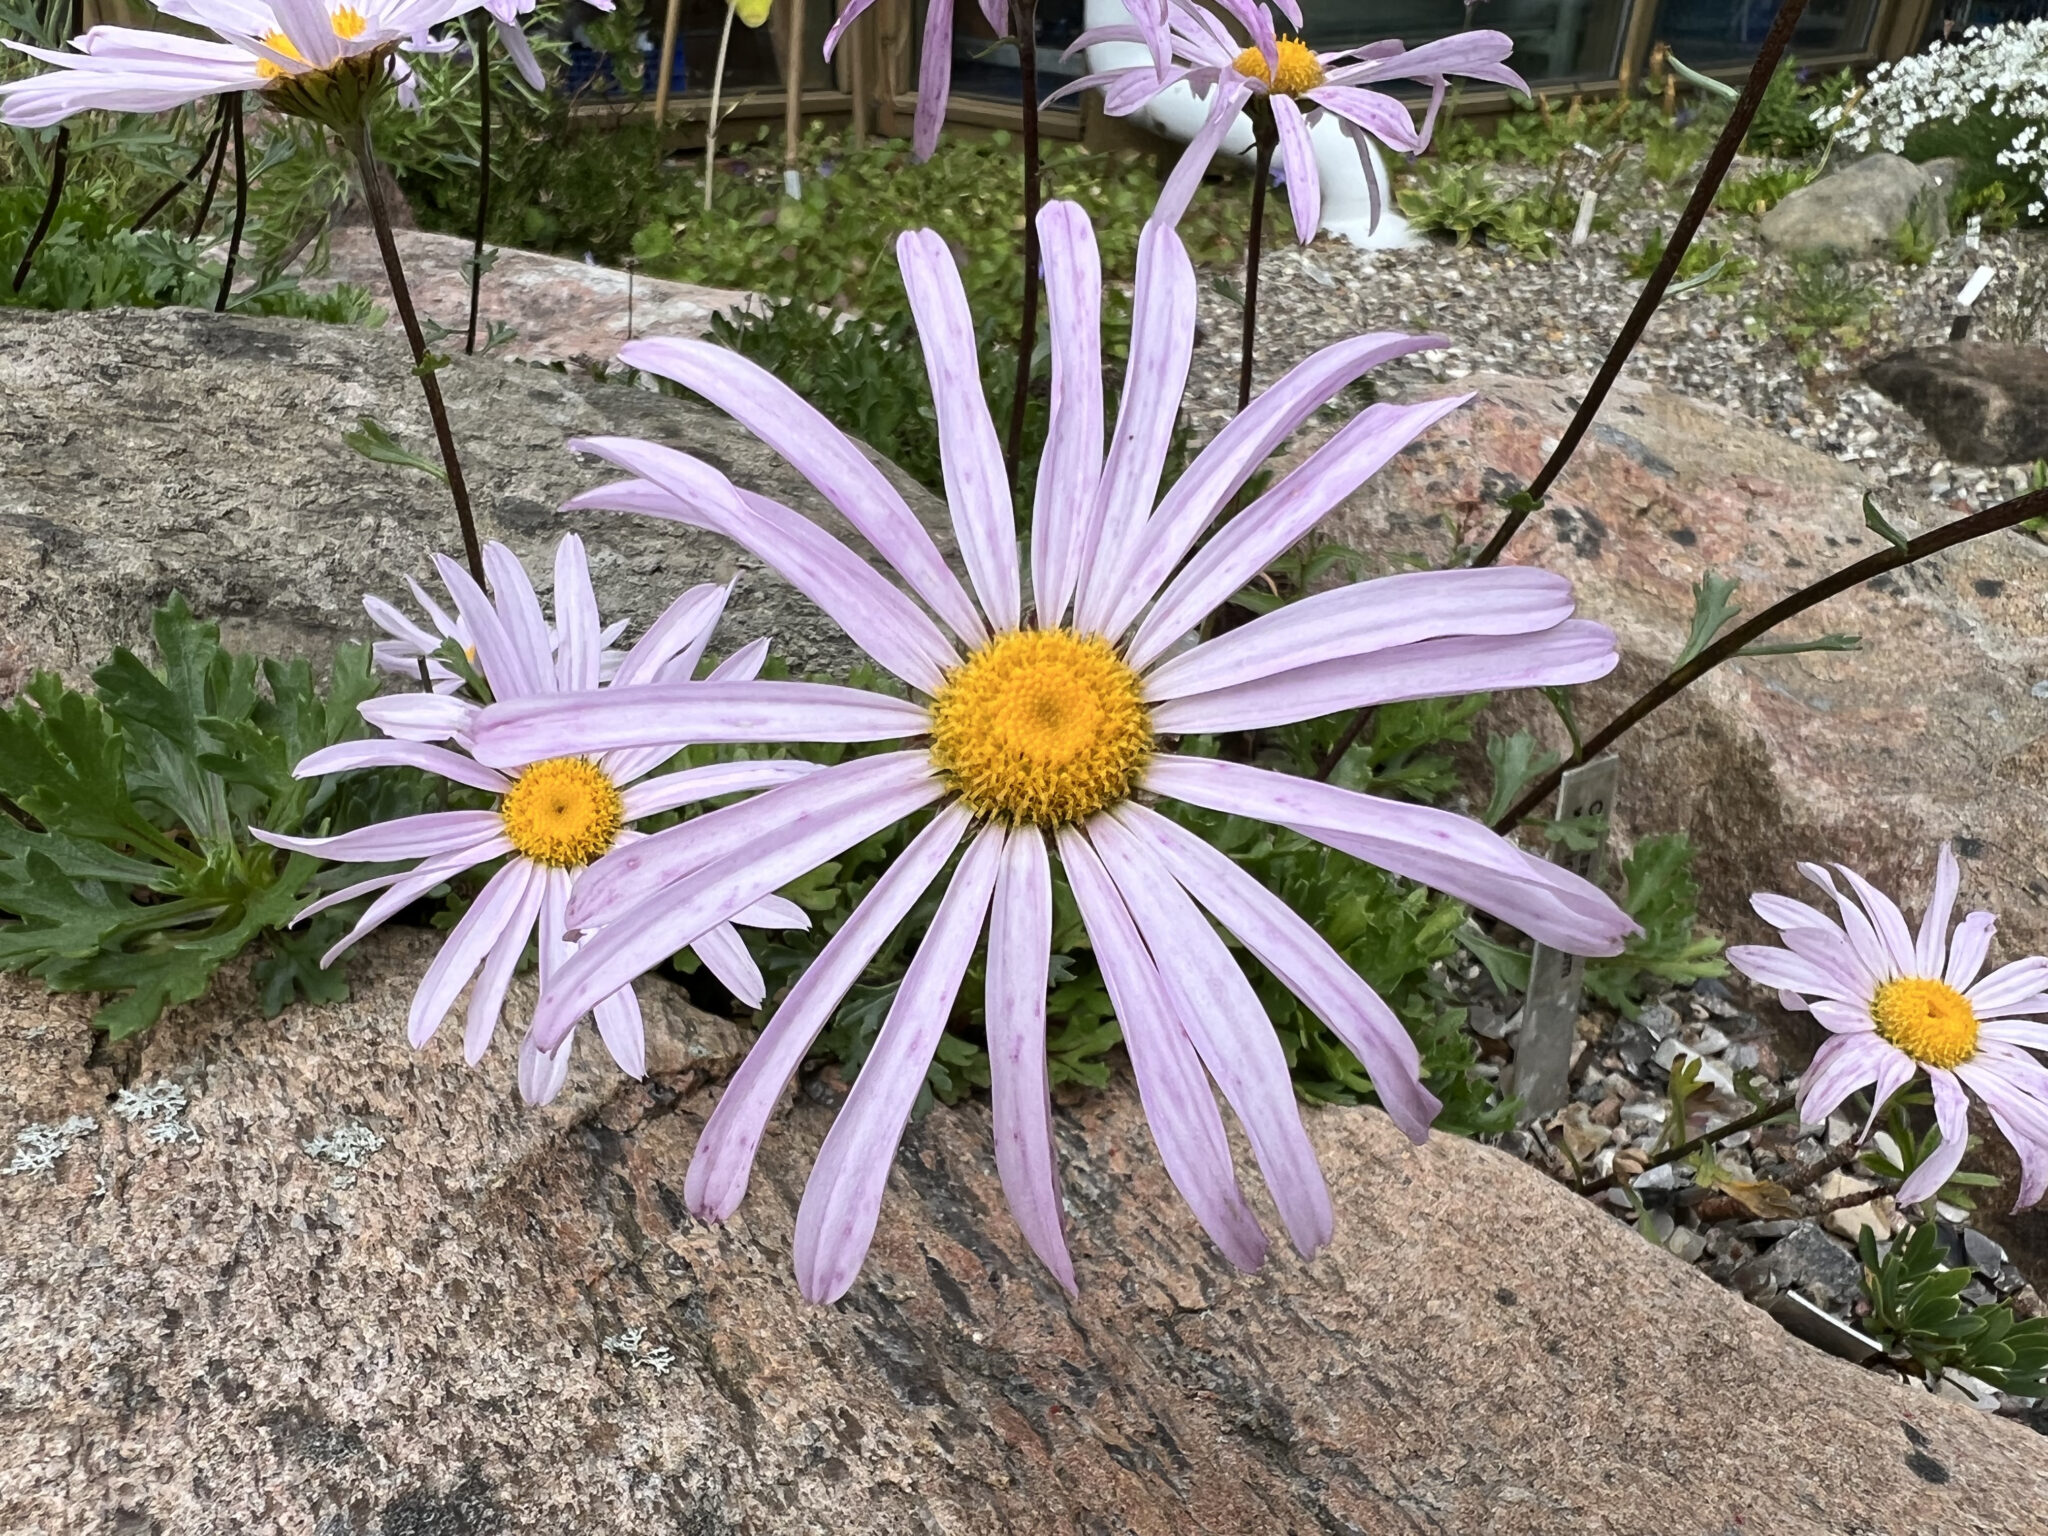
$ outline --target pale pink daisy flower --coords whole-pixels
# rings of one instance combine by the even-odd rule
[[[53,72],[0,84],[0,121],[16,126],[41,128],[85,110],[155,113],[230,92],[256,91],[280,109],[330,122],[329,108],[345,118],[388,77],[396,50],[442,51],[455,45],[427,42],[428,29],[478,7],[479,0],[162,0],[159,10],[214,34],[210,40],[170,31],[97,26],[72,41],[72,53],[1,39],[8,46],[57,67]]]
[[[473,976],[463,1045],[469,1063],[480,1060],[496,1029],[508,987],[536,926],[542,996],[574,949],[564,915],[577,882],[597,858],[645,837],[629,823],[702,800],[788,784],[811,773],[815,765],[794,761],[725,763],[647,777],[689,741],[659,733],[634,746],[595,754],[572,728],[522,762],[486,766],[467,751],[468,732],[480,705],[431,692],[370,699],[360,710],[386,736],[322,749],[296,765],[301,778],[378,766],[411,766],[501,797],[494,809],[432,812],[325,837],[256,836],[276,846],[356,863],[418,859],[412,868],[360,882],[308,905],[295,922],[342,902],[380,892],[351,931],[322,957],[325,965],[430,889],[492,859],[504,859],[448,937],[413,996],[408,1039],[419,1048],[436,1032]],[[767,651],[765,638],[734,652],[703,684],[690,682],[725,606],[728,588],[707,584],[685,593],[642,635],[607,686],[598,677],[601,626],[582,542],[571,534],[558,545],[555,567],[556,644],[528,578],[512,551],[493,541],[483,551],[496,602],[453,561],[436,560],[485,680],[495,698],[601,696],[620,701],[652,689],[671,699],[679,688],[737,683],[755,677]],[[691,940],[696,957],[743,1003],[760,1006],[766,981],[732,924],[783,928],[809,926],[794,904],[765,893]],[[592,1001],[599,1033],[617,1064],[633,1078],[645,1075],[640,1005],[629,985]],[[518,1081],[530,1103],[550,1101],[566,1077],[572,1036],[565,1029],[539,1049],[530,1033],[522,1048]]]
[[[462,619],[449,615],[417,582],[408,577],[407,585],[432,629],[422,626],[385,598],[367,594],[362,601],[371,620],[391,638],[372,644],[373,661],[379,670],[416,681],[424,660],[428,682],[435,693],[455,693],[467,684],[463,675],[440,658],[444,644],[452,642],[473,666],[477,658],[474,643]],[[600,633],[600,681],[611,681],[626,653],[614,644],[629,627],[625,619],[606,626]],[[558,651],[561,640],[560,628],[550,625],[550,645]]]
[[[1259,729],[1398,699],[1588,681],[1615,666],[1614,635],[1574,618],[1570,582],[1538,569],[1413,572],[1317,594],[1193,647],[1186,637],[1416,435],[1470,397],[1368,407],[1234,518],[1221,520],[1236,493],[1308,416],[1372,365],[1441,342],[1385,333],[1340,342],[1306,359],[1220,432],[1154,505],[1189,366],[1196,318],[1196,277],[1177,234],[1155,225],[1141,239],[1129,368],[1113,432],[1103,418],[1098,249],[1083,211],[1056,201],[1041,214],[1052,339],[1052,417],[1039,472],[1028,559],[1031,601],[996,433],[980,390],[972,321],[955,261],[935,232],[906,233],[897,246],[936,401],[944,480],[972,598],[902,497],[856,445],[774,377],[732,351],[695,341],[638,341],[621,353],[629,365],[676,380],[732,414],[800,471],[902,579],[906,593],[817,524],[677,450],[619,437],[576,444],[634,475],[570,504],[650,513],[723,533],[786,576],[916,696],[786,681],[640,692],[627,708],[598,696],[494,705],[476,723],[476,754],[511,763],[564,734],[620,747],[676,732],[696,740],[907,743],[682,824],[602,860],[578,888],[567,921],[599,928],[539,1004],[534,1031],[545,1047],[583,1010],[695,935],[907,816],[936,811],[780,1004],[709,1119],[686,1181],[691,1210],[721,1220],[739,1205],[772,1106],[872,954],[961,854],[872,1050],[819,1155],[797,1218],[796,1265],[804,1295],[825,1302],[846,1292],[868,1251],[892,1157],[983,929],[988,931],[987,1022],[998,1171],[1024,1236],[1064,1286],[1073,1287],[1052,1146],[1045,1043],[1052,859],[1061,861],[1107,981],[1161,1159],[1207,1231],[1235,1264],[1257,1266],[1267,1242],[1238,1185],[1212,1081],[1241,1121],[1293,1242],[1306,1254],[1330,1239],[1334,1216],[1276,1035],[1217,923],[1299,996],[1367,1067],[1386,1111],[1419,1141],[1440,1106],[1421,1084],[1418,1052],[1395,1014],[1314,930],[1226,856],[1149,806],[1155,796],[1269,821],[1483,907],[1558,948],[1614,954],[1633,924],[1599,889],[1460,816],[1172,748],[1172,737]]]
[[[1799,872],[1834,900],[1840,921],[1803,902],[1764,892],[1751,897],[1755,912],[1779,930],[1786,947],[1734,946],[1727,951],[1730,962],[1752,980],[1777,989],[1786,1008],[1810,1011],[1831,1034],[1804,1075],[1798,1108],[1801,1120],[1818,1124],[1856,1090],[1869,1088],[1873,1107],[1865,1138],[1885,1102],[1922,1073],[1931,1088],[1940,1139],[1935,1151],[1908,1177],[1896,1195],[1902,1205],[1927,1200],[1952,1178],[1968,1146],[1968,1100],[1973,1093],[2018,1155],[2023,1172],[2017,1208],[2033,1205],[2048,1191],[2048,1071],[2029,1051],[2048,1048],[2048,1025],[2027,1016],[2048,1014],[2048,959],[2029,956],[1981,976],[1997,922],[1993,913],[1974,911],[1948,930],[1960,882],[1956,857],[1942,846],[1932,895],[1916,935],[1895,903],[1846,866],[1836,866],[1853,894],[1843,894],[1826,868],[1802,862]]]
[[[1133,113],[1170,86],[1183,83],[1208,100],[1209,114],[1163,187],[1156,217],[1177,224],[1229,132],[1249,103],[1262,97],[1272,110],[1284,178],[1299,242],[1311,242],[1321,222],[1321,185],[1309,130],[1327,113],[1357,145],[1377,225],[1382,195],[1366,142],[1368,134],[1398,153],[1417,153],[1427,146],[1451,75],[1486,80],[1526,93],[1526,83],[1505,62],[1513,46],[1507,34],[1489,30],[1466,31],[1408,50],[1395,39],[1318,54],[1296,37],[1280,37],[1262,0],[1216,0],[1252,40],[1247,47],[1215,12],[1192,0],[1132,0],[1132,23],[1090,29],[1075,41],[1068,54],[1101,42],[1139,42],[1151,48],[1154,62],[1083,77],[1055,92],[1053,98],[1091,87],[1102,91],[1105,112],[1115,117]],[[1432,91],[1419,128],[1406,101],[1374,87],[1398,80],[1423,81]],[[1303,18],[1290,0],[1279,7],[1298,31]]]

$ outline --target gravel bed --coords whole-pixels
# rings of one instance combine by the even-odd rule
[[[2029,466],[1954,466],[1914,418],[1860,382],[1860,366],[1909,345],[1947,340],[1955,293],[1979,263],[1998,271],[1974,334],[2000,340],[2022,340],[2032,318],[2015,305],[2020,275],[2048,257],[2048,239],[2029,234],[1983,235],[1973,250],[1961,235],[1944,240],[1924,267],[1886,258],[1841,263],[1846,272],[1870,288],[1871,317],[1864,335],[1815,337],[1804,360],[1781,333],[1778,307],[1798,275],[1793,263],[1766,250],[1752,216],[1714,212],[1700,233],[1755,263],[1728,294],[1699,289],[1668,299],[1631,356],[1629,375],[1735,410],[1885,480],[1899,507],[1973,511],[2026,487]],[[1382,395],[1407,398],[1484,370],[1538,377],[1588,377],[1597,370],[1642,286],[1626,269],[1651,233],[1674,223],[1687,187],[1666,188],[1627,164],[1603,198],[1603,217],[1584,247],[1571,248],[1562,235],[1550,260],[1448,241],[1395,251],[1368,251],[1331,237],[1270,251],[1262,267],[1258,388],[1322,345],[1370,330],[1437,331],[1450,339],[1446,349],[1377,370]],[[1208,437],[1234,411],[1241,311],[1233,284],[1206,273],[1199,302],[1203,330],[1188,391],[1196,437]],[[1500,165],[1491,171],[1504,192],[1548,181],[1541,169]],[[1770,163],[1744,159],[1729,179],[1738,180]]]

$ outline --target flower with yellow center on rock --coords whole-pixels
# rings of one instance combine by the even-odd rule
[[[503,799],[500,809],[506,835],[520,855],[553,868],[579,868],[594,861],[613,846],[624,823],[624,805],[619,791],[599,766],[580,756],[546,759],[525,769]]]
[[[977,818],[1048,828],[1075,824],[1128,797],[1137,786],[1153,752],[1153,733],[1137,674],[1102,639],[1063,629],[1015,631],[999,635],[950,672],[932,707],[932,758]]]
[[[1960,992],[1937,979],[1912,977],[1886,982],[1875,991],[1870,1011],[1880,1037],[1923,1065],[1947,1070],[1970,1060],[1976,1054],[1979,1025],[1973,1006]]]
[[[1299,39],[1279,39],[1277,46],[1278,69],[1271,70],[1263,53],[1256,47],[1247,48],[1234,57],[1233,66],[1239,74],[1265,83],[1275,93],[1292,97],[1298,97],[1324,84],[1326,77],[1322,63],[1314,52]]]

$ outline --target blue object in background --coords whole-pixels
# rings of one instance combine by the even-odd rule
[[[567,95],[584,94],[603,97],[616,97],[626,94],[618,81],[611,56],[571,39],[561,85],[562,92]],[[650,43],[643,51],[642,60],[644,87],[641,94],[653,94],[659,76],[659,45]],[[682,95],[686,89],[686,50],[684,38],[679,34],[670,77],[671,95]]]

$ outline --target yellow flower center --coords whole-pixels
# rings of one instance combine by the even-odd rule
[[[344,40],[352,40],[360,36],[367,30],[368,22],[364,15],[352,6],[344,5],[331,14],[331,26],[336,36]]]
[[[1968,999],[1942,981],[1925,978],[1903,978],[1880,985],[1872,1001],[1871,1014],[1881,1038],[1924,1065],[1945,1070],[1970,1060],[1976,1052],[1979,1024]]]
[[[548,759],[526,768],[504,797],[500,809],[506,835],[519,854],[538,863],[556,868],[574,868],[588,865],[612,847],[623,825],[623,799],[607,775],[590,760],[575,757]]]
[[[1280,39],[1277,45],[1278,71],[1271,71],[1261,50],[1256,47],[1246,48],[1233,60],[1233,67],[1241,75],[1261,81],[1279,94],[1295,97],[1324,84],[1326,76],[1321,63],[1313,51],[1298,39]]]
[[[302,64],[306,62],[293,43],[280,31],[273,29],[262,37],[261,42],[274,52]],[[262,79],[276,79],[289,73],[284,67],[269,59],[259,58],[256,62],[257,72]]]
[[[951,672],[932,705],[932,758],[976,816],[1015,824],[1058,826],[1078,822],[1128,797],[1138,785],[1153,748],[1153,733],[1136,673],[1102,640],[1062,629],[1014,631],[997,636]]]

